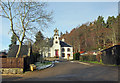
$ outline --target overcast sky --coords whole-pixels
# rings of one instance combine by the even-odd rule
[[[103,16],[105,20],[109,17],[107,16],[115,16],[115,18],[118,14],[118,2],[48,2],[48,8],[46,9],[51,10],[54,12],[53,15],[54,18],[53,19],[55,23],[51,24],[49,28],[44,30],[43,33],[45,37],[52,37],[53,35],[53,31],[56,27],[57,29],[58,27],[59,33],[61,32],[65,33],[66,31],[70,32],[71,30],[79,25],[83,24],[87,22],[91,22],[95,20],[99,15]],[[0,50],[7,49],[9,45],[11,42],[10,43],[11,37],[11,36],[12,35],[8,34],[10,29],[10,25],[9,21],[3,18],[2,17],[2,21],[1,19],[0,21],[2,25],[1,24],[0,26],[2,26],[2,30],[0,30],[0,37],[2,37],[2,39],[0,39],[0,47],[3,47],[1,48],[0,49]]]

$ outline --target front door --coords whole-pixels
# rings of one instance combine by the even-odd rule
[[[67,54],[67,60],[69,60],[70,54]]]
[[[58,52],[58,50],[55,50],[55,56],[58,57],[59,57]]]

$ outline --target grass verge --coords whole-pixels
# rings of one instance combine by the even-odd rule
[[[119,66],[120,68],[120,65],[110,64],[105,64],[100,61],[101,62],[95,61],[85,61],[79,60],[80,62],[84,62],[91,63],[104,65],[109,66]]]

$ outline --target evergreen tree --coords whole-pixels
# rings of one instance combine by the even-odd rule
[[[11,45],[10,43],[9,48],[13,45],[16,45],[17,41],[17,39],[15,35],[13,34],[11,38]]]
[[[107,20],[106,27],[107,28],[112,28],[112,26],[111,25],[116,22],[114,21],[116,20],[114,16],[110,17],[110,15]]]
[[[43,47],[45,43],[44,44],[45,40],[44,42],[44,37],[42,33],[41,32],[40,30],[35,36],[35,43],[33,45],[33,50],[34,52],[38,52],[43,49]]]
[[[66,31],[66,34],[68,34],[68,31]]]
[[[36,41],[36,43],[37,43],[41,42],[44,38],[43,34],[42,34],[40,30],[36,35],[35,37]]]

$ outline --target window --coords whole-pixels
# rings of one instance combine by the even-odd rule
[[[66,49],[62,48],[62,52],[66,51],[64,50]]]
[[[57,40],[57,37],[56,38]]]
[[[65,57],[65,53],[62,53],[62,57]]]
[[[48,53],[48,57],[50,57],[50,55],[52,54]]]
[[[67,50],[69,53],[70,49],[70,48],[68,48]]]

